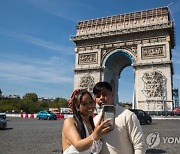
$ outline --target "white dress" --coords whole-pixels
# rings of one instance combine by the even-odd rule
[[[80,152],[72,145],[66,149],[63,153],[64,154],[97,154],[101,151],[102,147],[102,141],[100,140],[96,141],[94,141],[91,147],[85,151],[81,152]],[[86,134],[86,136],[89,136],[89,133],[87,128],[85,124],[83,123],[85,128]]]

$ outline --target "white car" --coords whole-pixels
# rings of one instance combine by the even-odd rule
[[[5,112],[1,112],[0,110],[0,118],[5,119],[6,119],[6,113]]]

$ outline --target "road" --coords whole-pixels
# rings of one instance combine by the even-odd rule
[[[61,154],[61,134],[63,119],[53,120],[47,121],[49,120],[40,120],[28,118],[18,118],[8,117],[8,126],[6,130],[0,130],[0,154]],[[180,154],[180,120],[153,120],[153,123],[150,125],[142,125],[142,129],[143,129],[147,143],[146,145],[148,149],[146,153],[149,154],[164,154],[162,153],[171,154]],[[155,141],[147,137],[152,136],[151,133],[157,137],[155,139],[160,138],[154,142]]]
[[[146,143],[147,149],[148,149],[146,153],[149,154],[170,154],[180,154],[180,120],[153,120],[153,123],[150,125],[142,125],[142,127],[145,137]],[[157,140],[155,141],[153,141],[157,143],[157,145],[154,144],[155,147],[153,148],[152,149],[151,144],[147,144],[150,140],[149,138],[148,140],[148,136],[152,134],[154,134],[159,138],[159,142],[158,144],[157,138],[153,138]],[[151,147],[148,147],[149,146]]]
[[[55,154],[59,153],[60,154],[61,148],[61,132],[63,120],[49,120],[51,121],[45,120],[40,120],[28,118],[7,118],[8,126],[6,130],[0,130],[0,154]]]

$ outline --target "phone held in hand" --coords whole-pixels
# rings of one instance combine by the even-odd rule
[[[103,108],[102,112],[103,114],[103,121],[110,118],[111,119],[110,122],[105,125],[105,127],[109,126],[110,125],[114,125],[115,121],[115,106],[113,105],[104,105]]]

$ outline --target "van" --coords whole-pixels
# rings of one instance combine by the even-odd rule
[[[128,109],[133,112],[134,112],[139,120],[140,124],[151,124],[152,123],[152,119],[150,115],[146,112],[140,109]]]
[[[49,112],[50,111],[56,114],[59,114],[60,112],[58,108],[49,108]]]

